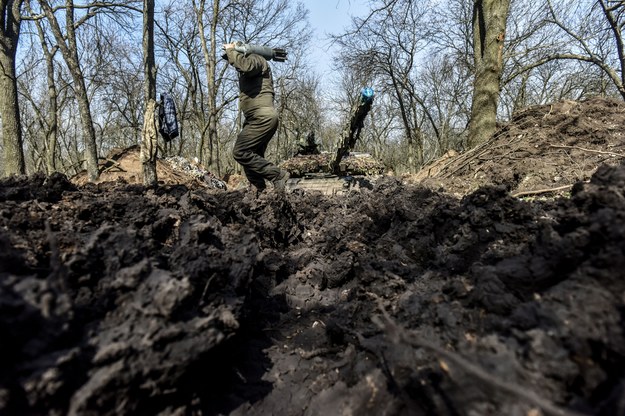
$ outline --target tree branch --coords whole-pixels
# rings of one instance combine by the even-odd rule
[[[537,195],[545,193],[548,193],[560,191],[569,189],[573,187],[573,185],[566,185],[560,187],[543,189],[530,191],[522,191],[511,194],[511,196],[516,198],[524,196]]]
[[[625,158],[625,154],[596,150],[592,149],[588,149],[577,146],[555,145],[550,145],[549,147],[553,148],[570,149],[575,149],[587,152],[602,154],[614,156],[616,157]]]

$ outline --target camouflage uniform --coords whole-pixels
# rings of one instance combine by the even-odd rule
[[[274,107],[274,97],[273,80],[271,70],[265,58],[256,54],[245,55],[229,47],[226,52],[228,62],[239,71],[239,105],[245,117],[243,127],[237,138],[233,151],[234,158],[243,168],[247,178],[257,189],[262,190],[266,187],[265,180],[276,181],[283,175],[279,168],[264,158],[266,149],[278,126],[278,115]]]

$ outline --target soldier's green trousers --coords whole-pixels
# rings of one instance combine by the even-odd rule
[[[276,111],[273,107],[260,107],[245,113],[245,120],[242,129],[237,138],[233,151],[234,158],[243,168],[246,176],[250,183],[261,190],[266,188],[265,180],[271,181],[277,178],[281,172],[279,168],[269,161],[264,158],[266,149],[278,126],[278,115]]]

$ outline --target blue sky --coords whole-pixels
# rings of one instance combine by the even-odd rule
[[[332,74],[331,62],[332,60],[332,54],[335,52],[327,38],[327,34],[339,34],[350,25],[352,15],[360,16],[364,14],[368,9],[366,0],[306,0],[304,3],[310,12],[309,19],[311,26],[314,31],[313,45],[310,52],[312,53],[316,72],[322,77],[322,85]]]

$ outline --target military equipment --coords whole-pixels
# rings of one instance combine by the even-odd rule
[[[359,98],[356,103],[348,127],[344,133],[336,153],[330,164],[330,171],[335,174],[340,174],[340,163],[343,158],[348,155],[351,149],[353,149],[360,136],[360,132],[364,125],[364,120],[371,108],[374,97],[374,91],[371,87],[366,87],[361,90]]]
[[[314,141],[314,135],[309,135],[306,146],[300,146],[300,150],[297,155],[280,164],[281,168],[289,171],[291,177],[287,184],[287,190],[299,189],[319,192],[329,195],[341,194],[362,188],[373,188],[372,179],[383,172],[384,165],[366,153],[355,153],[351,151],[359,140],[364,121],[372,106],[374,97],[373,88],[365,87],[361,91],[353,107],[347,124],[338,142],[337,150],[333,152],[319,152]],[[315,149],[308,152],[308,148]]]
[[[287,53],[285,49],[279,48],[273,48],[265,46],[244,43],[240,41],[236,41],[238,42],[234,42],[235,46],[235,50],[242,53],[246,56],[250,54],[257,54],[263,57],[268,60],[272,60],[278,62],[283,62],[287,60]]]

